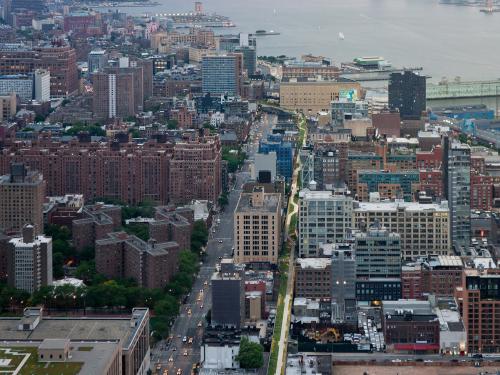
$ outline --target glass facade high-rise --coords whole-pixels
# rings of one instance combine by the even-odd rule
[[[444,191],[449,202],[450,214],[450,236],[451,242],[456,251],[460,251],[460,249],[468,249],[471,237],[471,220],[470,201],[471,197],[470,178],[470,171],[471,151],[469,146],[458,142],[454,142],[447,137],[443,138],[443,149],[444,153],[443,160]]]
[[[202,57],[202,88],[203,94],[218,95],[239,95],[240,91],[240,78],[242,62],[242,54],[225,54],[223,55],[207,55]]]
[[[389,86],[389,109],[398,109],[400,113],[401,119],[419,119],[422,113],[426,108],[426,77],[415,73],[411,71],[405,71],[402,73],[393,73],[390,75]]]

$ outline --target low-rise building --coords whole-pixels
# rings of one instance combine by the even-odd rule
[[[332,277],[331,268],[331,259],[327,258],[303,258],[297,260],[295,267],[295,297],[314,298],[331,298]]]
[[[438,353],[440,348],[440,324],[437,315],[432,311],[432,307],[429,301],[405,300],[401,300],[394,301],[383,301],[383,318],[382,322],[385,340],[388,350],[398,352],[407,352],[413,354]]]
[[[63,319],[56,317],[44,316],[42,308],[25,308],[22,318],[0,317],[0,349],[7,348],[21,352],[25,348],[36,348],[39,362],[58,362],[77,363],[81,364],[80,374],[98,375],[146,375],[150,369],[149,322],[149,310],[145,308],[134,308],[130,316],[124,316],[105,318],[71,316]],[[21,372],[28,371],[19,364]]]

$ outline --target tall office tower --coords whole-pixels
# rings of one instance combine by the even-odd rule
[[[366,232],[360,232],[355,235],[356,283],[356,299],[361,301],[384,300],[395,300],[401,298],[401,246],[399,234],[390,232],[378,223],[374,223]]]
[[[45,183],[41,174],[35,171],[28,171],[24,164],[20,163],[12,163],[10,167],[10,175],[5,175],[0,177],[0,226],[6,233],[19,233],[26,224],[30,224],[34,226],[36,235],[43,232],[43,204],[45,197]]]
[[[496,353],[500,352],[500,307],[500,272],[496,269],[486,269],[465,269],[462,278],[462,286],[455,289],[455,298],[457,299],[461,312],[464,324],[467,331],[467,351],[470,353]]]
[[[9,285],[14,287],[31,293],[43,286],[52,285],[52,238],[41,235],[35,235],[35,228],[31,225],[27,225],[22,228],[22,236],[14,238],[9,241],[9,248],[7,256],[8,270],[8,281]]]
[[[332,255],[331,262],[332,286],[331,292],[332,310],[332,322],[341,322],[354,320],[356,316],[356,262],[353,249],[351,244],[343,243],[345,244],[335,244]]]
[[[34,49],[37,56],[34,63],[36,68],[44,69],[50,71],[51,87],[51,97],[63,97],[77,93],[79,89],[79,83],[76,56],[76,51],[69,45],[53,43],[52,45],[41,46]]]
[[[89,74],[97,72],[103,69],[107,65],[108,55],[105,50],[92,50],[88,55],[88,70]]]
[[[213,96],[226,94],[232,96],[240,94],[241,86],[242,58],[242,54],[219,54],[217,55],[205,55],[202,59],[202,88],[203,94],[209,94]]]
[[[471,190],[470,161],[470,157],[471,151],[468,145],[453,141],[446,135],[443,139],[443,182],[445,195],[449,202],[450,212],[450,236],[452,245],[457,252],[468,249],[470,244],[471,230],[470,194]]]
[[[281,230],[281,193],[265,193],[263,186],[255,186],[252,193],[241,193],[234,215],[235,263],[264,263],[277,264],[278,256],[280,248]]]
[[[212,139],[204,142],[180,143],[175,143],[172,158],[169,165],[169,177],[168,182],[169,199],[170,203],[178,204],[187,203],[194,199],[208,200],[215,204],[221,192],[221,157],[220,144],[218,140]]]
[[[257,56],[256,49],[247,45],[246,46],[242,46],[235,48],[235,52],[237,53],[241,53],[243,57],[243,67],[246,71],[248,76],[253,75],[254,75],[256,71],[257,61]]]
[[[95,118],[104,119],[113,118],[117,117],[124,118],[135,115],[136,111],[134,96],[134,75],[129,72],[118,72],[118,74],[103,72],[92,73],[93,89],[93,110]]]
[[[343,242],[350,232],[353,227],[353,199],[350,197],[333,195],[332,191],[312,191],[305,189],[299,193],[299,216],[298,220],[299,242],[299,257],[317,257],[320,244]]]
[[[219,326],[239,329],[242,325],[245,313],[245,292],[244,271],[237,268],[231,259],[223,259],[220,266],[220,270],[212,275],[211,281],[212,289],[212,300],[211,323],[213,327]]]
[[[39,102],[43,102],[50,101],[50,73],[48,70],[36,69],[34,75],[34,99]]]
[[[391,73],[389,84],[389,109],[398,109],[400,113],[401,119],[405,120],[420,119],[422,113],[426,108],[426,77],[415,73],[411,71],[405,71],[402,73]]]
[[[370,226],[366,232],[355,233],[356,274],[358,278],[383,278],[400,277],[401,271],[401,246],[399,234],[390,232],[380,224],[376,223]]]

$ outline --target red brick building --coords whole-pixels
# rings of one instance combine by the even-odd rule
[[[467,351],[470,353],[496,353],[500,352],[500,298],[499,294],[500,286],[500,270],[496,269],[489,269],[482,271],[475,269],[468,269],[463,272],[461,285],[456,288],[455,294],[467,333]]]
[[[426,299],[428,294],[433,294],[437,296],[452,296],[457,286],[461,285],[464,266],[462,260],[457,256],[439,256],[420,262],[402,267],[401,279],[402,287],[402,297],[406,299]]]
[[[443,159],[443,155],[442,148],[439,144],[433,147],[432,151],[416,151],[416,158],[417,168],[422,169],[440,169]]]
[[[216,203],[221,191],[221,156],[220,143],[218,138],[210,138],[203,142],[197,142],[177,143],[174,148],[172,159],[170,160],[169,177],[169,197],[171,203],[178,204],[187,203],[194,199],[208,200],[212,202]]]
[[[480,156],[471,156],[471,172],[476,172],[474,173],[484,175],[486,172],[486,166],[484,157]]]
[[[67,15],[64,18],[64,30],[66,33],[71,32],[73,35],[78,36],[88,37],[93,36],[98,36],[103,34],[103,26],[101,18],[99,13],[80,12]]]
[[[443,172],[439,169],[420,169],[420,181],[421,191],[425,191],[428,196],[435,197],[444,197]]]
[[[194,199],[216,201],[221,191],[221,152],[218,138],[206,137],[198,140],[174,144],[170,143],[158,143],[151,141],[142,145],[132,144],[70,142],[69,145],[50,141],[41,141],[32,145],[17,143],[0,151],[0,175],[8,174],[10,162],[23,162],[33,170],[41,171],[47,183],[47,196],[58,196],[68,194],[83,194],[85,200],[93,200],[97,198],[109,198],[130,204],[135,204],[146,201],[150,201],[165,204],[169,203],[180,204],[187,203]]]
[[[129,235],[123,232],[109,233],[107,238],[101,239],[96,241],[96,250],[95,259],[97,272],[98,272],[110,278],[132,278],[137,281],[138,285],[147,288],[162,288],[168,283],[178,270],[178,264],[179,246],[176,242],[156,243],[155,239],[146,242],[134,236]]]
[[[188,129],[193,127],[196,116],[196,111],[192,109],[189,109],[185,106],[181,106],[180,108],[172,109],[170,112],[170,119],[178,121],[178,128],[183,129]]]
[[[79,89],[79,81],[78,77],[76,53],[74,49],[68,45],[54,43],[54,44],[34,48],[37,55],[35,59],[35,68],[45,69],[50,71],[50,93],[51,97],[63,97],[77,93]]]
[[[75,248],[80,251],[89,246],[94,246],[95,241],[107,237],[108,234],[117,230],[121,227],[121,222],[122,218],[121,213],[121,208],[117,206],[100,204],[89,206],[85,206],[79,218],[73,221],[72,226],[72,237]]]
[[[478,210],[484,210],[488,211],[491,210],[493,203],[493,177],[489,176],[481,175],[475,175],[471,174],[471,197],[470,201],[471,209]]]
[[[188,208],[179,208],[175,209],[172,207],[164,206],[156,207],[155,216],[155,221],[149,223],[149,233],[151,238],[155,239],[158,243],[173,241],[177,242],[181,250],[190,249],[191,245],[192,224],[194,223],[194,211]]]
[[[379,135],[389,137],[400,137],[401,123],[400,115],[398,111],[391,111],[387,110],[372,115],[372,121],[373,127],[378,130]]]

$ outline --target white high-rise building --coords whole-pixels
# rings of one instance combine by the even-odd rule
[[[34,79],[35,87],[34,89],[35,93],[34,98],[39,102],[45,102],[50,100],[50,73],[48,70],[36,69],[34,75]]]
[[[299,216],[298,220],[299,238],[299,253],[300,257],[314,257],[318,256],[318,249],[320,244],[329,243],[342,243],[349,234],[353,226],[353,198],[341,195],[335,195],[330,191],[312,191],[308,189],[303,189],[299,195]]]
[[[22,236],[11,239],[9,243],[10,249],[8,256],[8,275],[9,285],[14,287],[31,293],[39,289],[40,287],[52,284],[52,239],[43,235],[35,236],[35,228],[31,225],[26,225],[22,231]]]

